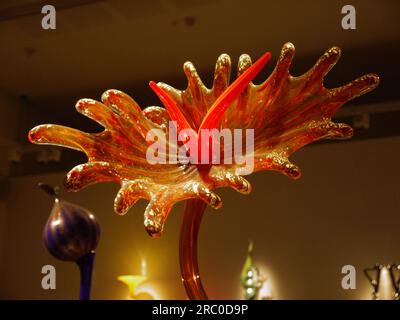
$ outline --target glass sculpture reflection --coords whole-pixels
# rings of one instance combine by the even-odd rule
[[[240,279],[243,290],[244,299],[249,300],[258,300],[260,291],[266,279],[260,272],[258,268],[255,266],[253,258],[253,250],[254,246],[252,241],[250,241],[248,248],[247,256],[242,271]]]
[[[329,49],[308,72],[297,77],[290,75],[289,70],[295,51],[293,44],[287,42],[282,48],[276,67],[267,80],[258,85],[251,82],[271,57],[268,52],[253,64],[250,57],[246,54],[240,55],[237,71],[238,78],[230,85],[231,61],[228,55],[222,54],[217,60],[212,88],[206,88],[191,62],[184,63],[184,71],[189,83],[185,90],[179,90],[163,83],[150,83],[151,87],[161,99],[166,108],[153,106],[142,109],[131,97],[117,90],[108,90],[102,96],[102,102],[84,98],[76,104],[77,111],[104,126],[104,131],[97,133],[88,133],[62,126],[49,124],[37,126],[30,131],[29,138],[32,143],[57,145],[85,152],[89,162],[77,166],[68,173],[65,188],[70,191],[77,191],[91,184],[106,181],[114,181],[121,186],[114,203],[115,213],[124,214],[140,199],[147,199],[149,203],[144,214],[144,226],[151,236],[160,236],[169,213],[175,203],[186,199],[180,242],[180,257],[182,277],[189,298],[205,299],[207,296],[201,284],[197,263],[197,235],[203,213],[207,204],[216,209],[221,207],[222,201],[214,191],[218,187],[230,187],[246,195],[252,190],[250,184],[241,174],[241,164],[234,162],[230,164],[203,165],[172,163],[150,165],[146,159],[146,151],[149,145],[145,135],[152,129],[160,129],[169,135],[168,121],[176,121],[178,133],[184,128],[191,128],[198,133],[200,128],[235,129],[254,128],[254,171],[275,170],[295,179],[300,177],[300,169],[289,161],[289,157],[303,146],[321,139],[343,139],[352,137],[352,128],[345,124],[332,122],[331,118],[344,103],[375,88],[380,80],[376,74],[365,75],[341,87],[330,89],[323,87],[324,77],[339,59],[341,52],[337,46]]]

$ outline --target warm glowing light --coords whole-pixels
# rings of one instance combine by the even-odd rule
[[[155,288],[151,283],[147,283],[147,282],[141,285],[136,289],[136,293],[137,299],[142,300],[146,299],[147,300],[161,300],[162,298],[158,291]]]
[[[379,282],[378,295],[378,299],[381,300],[393,300],[394,298],[394,291],[390,273],[389,269],[385,266],[381,268],[381,270]]]
[[[161,297],[152,284],[148,282],[148,277],[141,275],[122,275],[117,277],[117,279],[129,287],[129,299],[134,300],[160,300]]]
[[[270,283],[267,278],[267,280],[264,283],[259,292],[259,296],[261,300],[273,299],[272,298],[272,290],[270,284]]]
[[[57,219],[57,220],[52,221],[51,225],[52,223],[52,226],[56,226],[60,225],[61,221]]]
[[[371,268],[364,269],[364,274],[368,279],[373,288],[372,297],[373,300],[393,300],[398,298],[398,287],[396,278],[393,273],[393,268],[399,268],[395,265],[385,265],[375,264],[375,266]]]
[[[147,264],[145,259],[143,258],[142,257],[141,264],[141,272],[142,276],[146,277],[147,275]]]
[[[160,299],[160,298],[155,289],[148,283],[147,284],[148,279],[147,274],[147,261],[143,257],[141,260],[141,275],[122,275],[117,277],[117,279],[129,287],[130,299],[135,300],[147,300]]]
[[[117,277],[117,279],[127,285],[129,289],[131,299],[136,300],[137,292],[137,288],[148,279],[146,277],[142,275],[122,275]]]

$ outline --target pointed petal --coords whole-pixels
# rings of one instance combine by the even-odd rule
[[[228,180],[228,185],[237,191],[243,194],[247,194],[251,193],[252,188],[250,182],[246,180],[246,179],[239,175],[228,173],[226,176],[227,182]]]
[[[271,90],[272,94],[271,95],[282,86],[282,82],[286,80],[289,74],[289,69],[291,65],[295,52],[295,48],[293,44],[288,42],[284,44],[281,50],[279,59],[276,66],[275,71],[274,73],[273,71],[274,79]]]
[[[255,164],[256,170],[273,170],[278,171],[282,173],[291,178],[296,179],[300,178],[301,174],[299,167],[296,165],[291,163],[287,158],[287,157],[275,154],[266,154],[265,156],[261,157],[257,160]]]
[[[232,103],[243,91],[254,78],[261,70],[266,64],[269,60],[271,55],[268,51],[259,59],[238,78],[224,91],[214,103],[208,112],[199,128],[199,135],[202,129],[213,129],[217,127],[223,115],[227,109]]]
[[[218,97],[225,91],[229,84],[230,75],[231,69],[231,63],[230,58],[227,54],[223,54],[221,55],[220,55],[216,63],[214,75],[213,86],[213,93],[214,97]]]
[[[251,57],[247,54],[242,54],[239,58],[237,69],[237,77],[240,77],[247,69],[251,67],[252,63]]]
[[[165,106],[172,121],[176,121],[178,127],[177,130],[178,134],[181,130],[191,128],[186,119],[177,106],[166,91],[162,88],[158,86],[155,82],[151,81],[150,81],[149,85],[157,95],[164,105]]]
[[[29,131],[28,137],[31,142],[37,144],[51,145],[55,145],[64,147],[69,148],[87,153],[88,149],[90,149],[93,144],[93,139],[90,134],[83,132],[79,130],[59,125],[48,124],[46,125],[40,125],[35,127]]]
[[[183,68],[185,73],[188,80],[188,88],[192,91],[195,102],[201,102],[203,98],[203,95],[200,89],[205,87],[192,62],[188,61],[184,63]]]
[[[95,121],[101,125],[105,128],[111,128],[115,127],[117,122],[116,115],[112,110],[105,105],[95,100],[91,99],[80,99],[76,104],[76,109],[78,112]]]
[[[309,83],[311,82],[312,83],[316,81],[321,81],[321,83],[323,79],[326,75],[335,65],[339,59],[341,55],[341,49],[338,47],[332,47],[323,54],[319,59],[314,66],[309,72],[310,74]]]
[[[118,175],[114,168],[107,162],[100,161],[98,162],[91,162],[84,164],[78,165],[68,172],[64,185],[67,191],[78,191],[92,184],[96,183],[100,181],[106,182],[107,181],[119,181]]]
[[[208,204],[213,208],[215,209],[219,209],[222,205],[222,201],[220,197],[208,188],[202,184],[198,183],[195,183],[193,187],[193,191],[195,196],[199,198]]]
[[[338,88],[332,90],[332,101],[339,102],[345,102],[349,100],[353,99],[370,91],[377,87],[379,83],[379,76],[372,74],[367,74],[353,81],[348,84]]]
[[[144,215],[144,225],[146,230],[151,237],[159,238],[161,236],[164,226],[166,220],[170,212],[172,205],[168,202],[163,201],[160,199],[155,200],[151,200],[146,208]]]
[[[143,184],[137,181],[129,181],[124,184],[119,191],[114,201],[114,210],[117,214],[122,215],[126,214],[129,210],[139,199],[146,198],[149,196],[144,187],[143,188]]]

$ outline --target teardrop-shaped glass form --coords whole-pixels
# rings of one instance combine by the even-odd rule
[[[45,246],[52,255],[58,259],[66,261],[77,261],[87,254],[95,250],[99,241],[100,233],[100,227],[94,215],[86,209],[58,198],[56,197],[53,208],[43,231],[43,238]]]
[[[253,254],[253,243],[251,240],[248,247],[248,253],[242,271],[240,278],[244,294],[244,298],[247,300],[254,300],[258,298],[259,292],[264,282],[263,278],[260,274],[259,269],[254,265]]]

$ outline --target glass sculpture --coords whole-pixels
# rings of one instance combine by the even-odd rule
[[[260,273],[259,269],[255,266],[253,256],[253,250],[254,246],[252,241],[250,241],[248,248],[247,256],[242,271],[240,278],[241,285],[243,289],[243,293],[244,299],[249,300],[257,300],[259,297],[260,290],[266,280],[265,276]]]
[[[373,267],[364,269],[364,274],[373,288],[372,297],[373,300],[400,300],[400,276],[399,278],[400,265],[394,264],[388,265],[384,265],[377,263]]]
[[[39,183],[39,187],[54,198],[54,203],[53,207],[43,231],[43,242],[49,253],[59,260],[75,262],[78,266],[80,271],[80,300],[90,300],[92,274],[94,265],[95,251],[100,238],[100,226],[96,218],[90,211],[75,204],[63,200],[58,193],[58,187],[54,188],[43,183]]]
[[[150,201],[144,213],[144,224],[147,231],[153,237],[160,236],[169,213],[175,202],[186,200],[180,238],[180,261],[182,277],[189,299],[207,299],[201,282],[197,262],[197,238],[202,216],[207,204],[216,209],[221,208],[222,202],[214,190],[220,187],[230,187],[246,195],[252,190],[250,184],[242,175],[243,164],[237,162],[206,165],[202,164],[180,163],[150,164],[145,157],[150,143],[145,139],[149,131],[155,129],[165,132],[167,138],[170,133],[169,121],[174,121],[178,132],[190,128],[199,135],[200,142],[201,129],[254,129],[254,171],[275,170],[295,179],[300,177],[300,169],[288,159],[290,155],[305,145],[321,139],[344,139],[352,136],[352,128],[346,124],[332,122],[331,117],[345,102],[373,89],[378,85],[379,77],[374,74],[365,75],[341,87],[328,89],[323,86],[324,77],[339,59],[341,52],[337,46],[329,49],[310,70],[298,77],[290,75],[289,70],[295,51],[293,44],[287,42],[282,48],[276,67],[267,80],[258,85],[251,82],[271,57],[268,52],[253,64],[250,57],[244,53],[239,59],[236,80],[230,85],[231,61],[228,55],[222,54],[217,60],[212,88],[206,88],[191,62],[184,63],[184,71],[188,80],[188,87],[184,90],[178,90],[164,83],[149,83],[166,107],[151,106],[142,110],[134,100],[124,93],[116,90],[108,90],[102,96],[102,102],[89,99],[78,100],[76,108],[79,112],[102,125],[105,131],[97,133],[86,133],[72,128],[50,124],[37,126],[29,132],[29,139],[32,143],[57,145],[85,152],[89,162],[74,167],[67,175],[65,186],[68,191],[77,191],[94,183],[112,181],[119,183],[121,187],[115,199],[114,207],[116,213],[123,215],[141,198]],[[180,145],[173,145],[167,140],[168,148],[177,149]],[[199,150],[208,149],[210,145],[200,144]]]
[[[123,283],[129,288],[130,298],[130,299],[134,300],[139,299],[138,296],[137,292],[136,292],[138,287],[147,280],[147,277],[143,275],[122,275],[117,277],[117,280],[121,281]]]

